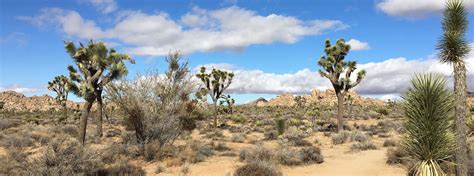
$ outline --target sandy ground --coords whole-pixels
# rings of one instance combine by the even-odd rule
[[[324,159],[323,164],[315,164],[296,166],[284,166],[280,165],[281,172],[286,176],[315,176],[313,175],[327,176],[402,176],[406,174],[405,169],[401,166],[386,164],[386,148],[381,147],[385,139],[381,138],[372,138],[373,142],[377,145],[378,150],[358,151],[350,151],[351,143],[347,143],[340,145],[332,145],[330,138],[325,136],[321,133],[315,133],[307,139],[310,141],[318,140],[318,145],[321,149]],[[189,165],[189,171],[188,176],[229,176],[233,175],[235,169],[244,164],[238,160],[238,156],[228,157],[230,156],[213,156],[202,162]],[[252,144],[244,143],[225,142],[227,146],[237,153],[242,149],[253,146]],[[181,172],[182,167],[167,167],[163,173],[157,174],[162,176],[183,175]],[[148,175],[156,175],[154,172],[158,163],[148,163],[143,166]],[[278,146],[275,141],[265,141],[264,146],[270,148],[274,148]],[[249,139],[249,136],[260,136],[256,134],[249,134],[247,140]],[[200,138],[193,134],[193,138]],[[230,134],[223,132],[226,136]]]

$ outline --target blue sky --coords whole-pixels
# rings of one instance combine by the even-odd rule
[[[284,1],[240,1],[236,0],[218,1],[208,0],[204,1],[146,0],[125,1],[119,0],[73,0],[69,1],[49,0],[2,0],[0,6],[0,90],[14,90],[30,95],[50,93],[46,88],[47,82],[57,75],[67,74],[66,66],[73,63],[62,47],[65,40],[86,42],[90,38],[103,41],[122,52],[130,53],[137,63],[129,66],[129,78],[151,69],[165,70],[166,64],[163,59],[169,50],[182,50],[189,61],[191,70],[202,65],[235,71],[237,77],[228,92],[236,97],[240,104],[262,96],[268,98],[284,92],[301,94],[308,93],[313,89],[325,89],[330,87],[329,82],[319,76],[316,62],[323,53],[324,40],[329,39],[333,41],[342,38],[351,43],[353,49],[346,59],[355,60],[360,64],[359,68],[368,70],[367,77],[356,90],[363,95],[382,98],[392,98],[400,94],[408,85],[410,76],[417,72],[441,72],[450,80],[450,67],[437,62],[435,45],[441,34],[441,19],[443,3],[424,0],[414,2],[407,0],[342,0],[322,1],[306,0]],[[469,90],[474,91],[472,83],[473,57],[467,57],[468,69]],[[467,9],[474,9],[474,2],[466,1]],[[474,33],[470,29],[467,35],[470,41],[473,37]],[[474,20],[472,12],[468,18]],[[473,22],[468,26],[473,29]]]

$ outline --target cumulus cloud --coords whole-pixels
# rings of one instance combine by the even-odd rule
[[[411,18],[413,19],[426,17],[432,15],[442,14],[442,12],[445,6],[446,1],[442,0],[383,0],[376,4],[376,8],[380,10],[389,15],[394,16],[406,18]],[[474,1],[470,0],[465,0],[466,7],[471,10],[474,9]]]
[[[102,13],[107,14],[115,11],[119,8],[118,7],[117,3],[113,0],[84,0],[88,3],[93,6],[99,11]]]
[[[433,72],[443,74],[448,80],[448,85],[452,88],[452,68],[447,64],[442,64],[435,59],[426,59],[410,60],[402,58],[394,58],[379,62],[372,62],[363,64],[359,64],[357,71],[364,68],[367,72],[367,77],[354,89],[359,93],[365,95],[370,95],[382,99],[395,99],[409,87],[411,78],[417,73],[422,73]],[[314,89],[318,89],[323,90],[332,88],[331,84],[326,78],[322,78],[317,71],[312,71],[306,68],[293,73],[282,74],[268,73],[261,70],[252,70],[240,69],[229,64],[211,64],[206,67],[223,69],[235,72],[235,78],[228,90],[229,93],[263,93],[268,94],[291,93],[309,93]],[[468,70],[468,80],[474,80],[474,56],[470,56],[466,61]],[[474,85],[472,81],[468,81],[468,91],[474,91]],[[355,80],[354,74],[352,79]]]
[[[46,26],[43,24],[54,24],[63,32],[71,36],[86,39],[92,38],[118,41],[128,47],[127,52],[137,55],[152,56],[162,56],[173,50],[180,50],[185,54],[196,52],[207,52],[232,50],[237,51],[242,50],[251,45],[260,44],[269,44],[277,42],[286,43],[294,43],[304,36],[319,35],[325,32],[344,29],[349,26],[338,20],[325,20],[317,19],[304,21],[294,17],[276,14],[260,15],[253,11],[234,6],[213,10],[208,10],[195,7],[190,11],[177,20],[172,19],[167,13],[161,12],[149,14],[138,11],[131,11],[123,12],[112,27],[102,29],[96,25],[94,21],[83,19],[77,12],[55,8],[43,9],[39,15],[31,17],[17,17],[22,20],[28,21],[37,26]]]
[[[34,25],[41,28],[46,28],[50,26],[53,26],[59,29],[68,35],[86,39],[97,38],[102,38],[105,36],[103,31],[98,27],[96,25],[94,21],[88,20],[84,20],[80,15],[80,14],[74,11],[65,10],[58,8],[44,8],[46,9],[41,9],[40,14],[36,16],[21,16],[17,17],[17,19],[29,22]]]
[[[17,84],[13,84],[15,85],[11,85],[4,87],[0,87],[0,92],[9,91],[14,91],[20,93],[37,93],[38,91],[39,90],[35,88],[25,87],[24,86]]]
[[[350,39],[347,43],[351,46],[351,50],[357,51],[362,50],[366,50],[370,49],[370,47],[368,43],[366,42],[362,42],[358,40],[354,39]]]

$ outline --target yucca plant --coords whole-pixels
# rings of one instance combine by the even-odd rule
[[[455,149],[454,136],[451,131],[452,125],[452,112],[454,105],[454,100],[453,95],[446,87],[446,81],[441,75],[435,74],[420,74],[411,80],[411,87],[406,91],[402,97],[405,101],[401,104],[405,114],[405,121],[404,125],[406,132],[402,141],[402,147],[416,162],[411,173],[417,176],[431,176],[446,175],[438,164],[452,157]]]
[[[284,134],[285,130],[285,119],[281,117],[278,117],[276,120],[276,126],[278,134],[280,135]]]

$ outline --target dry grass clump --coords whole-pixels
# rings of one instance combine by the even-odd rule
[[[264,134],[264,140],[274,140],[278,139],[278,135],[279,136],[277,131],[275,130],[268,130],[270,131],[265,131]]]
[[[282,174],[274,164],[267,162],[261,161],[257,161],[255,162],[251,162],[244,165],[236,169],[234,176],[282,176]]]
[[[303,164],[322,163],[324,160],[320,150],[318,147],[310,146],[312,147],[304,147],[300,149],[293,148],[289,147],[283,147],[279,149],[276,155],[276,158],[280,164],[287,165],[299,165]]]
[[[398,141],[397,141],[393,139],[386,139],[383,144],[383,147],[396,147],[398,145]]]
[[[335,134],[332,135],[331,138],[333,144],[336,145],[345,143],[349,138],[351,134],[349,131],[342,131],[342,132]]]
[[[127,161],[120,161],[116,164],[111,166],[105,169],[103,169],[97,172],[97,175],[141,175],[145,175],[145,171],[142,168],[142,167],[132,164]]]
[[[350,140],[352,141],[361,142],[367,142],[369,139],[369,137],[363,133],[359,131],[353,131],[350,136]]]
[[[240,160],[244,161],[247,163],[240,167],[235,171],[234,176],[281,176],[282,174],[273,162],[274,154],[269,150],[261,146],[256,147],[242,150],[240,154]]]
[[[311,146],[311,143],[303,138],[307,137],[303,132],[299,130],[295,127],[291,127],[285,132],[283,136],[287,141],[284,142],[288,142],[291,146]]]
[[[244,134],[240,133],[236,133],[232,135],[231,140],[233,142],[239,143],[243,143],[244,142],[246,138]]]
[[[9,134],[3,138],[2,138],[0,142],[0,146],[7,148],[22,148],[32,146],[34,143],[34,141],[31,136],[30,133],[28,133],[21,131],[23,132],[17,133]]]
[[[375,150],[377,149],[376,145],[370,142],[370,141],[366,141],[364,142],[360,142],[354,143],[351,147],[352,150]]]
[[[1,118],[0,119],[0,130],[4,130],[10,128],[18,126],[22,123],[22,120],[18,119]]]
[[[102,167],[102,163],[101,159],[97,153],[91,152],[94,151],[81,146],[78,141],[74,139],[70,139],[64,136],[60,136],[53,139],[50,144],[46,147],[42,153],[42,155],[37,158],[34,158],[27,168],[29,173],[37,173],[41,175],[83,175],[98,172]]]
[[[6,155],[0,157],[0,175],[27,175],[25,165],[28,154],[19,149],[9,149]]]
[[[409,164],[410,161],[409,158],[410,157],[409,154],[402,149],[398,147],[394,148],[389,148],[387,151],[387,159],[386,163],[389,164],[401,164],[405,165]]]

